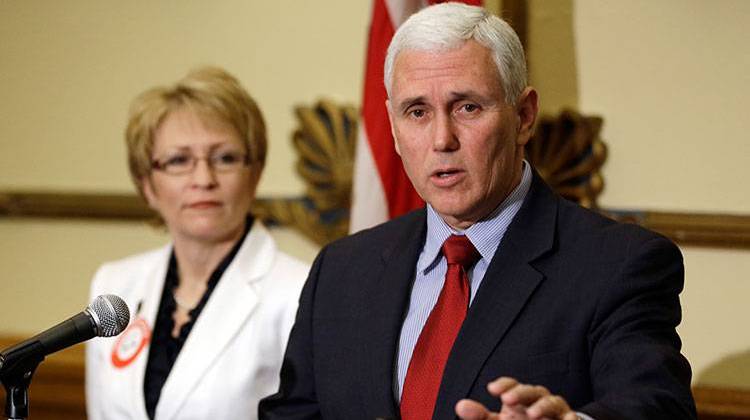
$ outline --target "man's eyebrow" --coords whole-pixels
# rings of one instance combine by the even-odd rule
[[[473,90],[467,90],[465,91],[456,91],[450,92],[450,97],[452,101],[467,99],[471,99],[486,102],[492,99],[487,95]]]
[[[496,102],[496,98],[490,95],[469,89],[470,90],[458,91],[453,91],[449,93],[450,101],[451,103],[463,100],[468,99],[484,104],[492,103]],[[408,108],[416,104],[422,104],[427,102],[425,95],[418,95],[420,96],[408,97],[397,103],[395,108],[397,112],[401,113],[406,112]]]
[[[402,113],[406,111],[409,107],[415,104],[425,103],[425,96],[416,96],[414,97],[405,98],[397,104],[397,110]]]

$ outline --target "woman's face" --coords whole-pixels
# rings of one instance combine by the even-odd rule
[[[217,119],[201,118],[189,109],[181,108],[169,113],[155,132],[152,160],[158,163],[143,183],[143,191],[149,205],[160,214],[175,242],[185,240],[203,242],[207,244],[237,239],[242,234],[246,217],[253,201],[261,170],[258,163],[245,164],[246,148],[233,127]]]

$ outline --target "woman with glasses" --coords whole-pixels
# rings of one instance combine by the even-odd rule
[[[298,296],[309,267],[280,252],[265,227],[249,213],[266,156],[265,126],[257,105],[235,78],[219,68],[203,68],[189,74],[172,87],[157,87],[141,94],[132,104],[125,136],[131,177],[139,193],[156,212],[171,237],[171,243],[163,248],[102,265],[94,277],[91,295],[114,294],[121,296],[131,309],[131,325],[118,337],[90,341],[87,348],[86,371],[87,408],[90,419],[256,419],[258,399],[277,390],[281,360],[294,318]]]

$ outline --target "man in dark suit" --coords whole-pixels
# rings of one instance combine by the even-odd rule
[[[304,289],[282,369],[280,391],[260,402],[260,419],[349,419],[400,418],[407,419],[577,419],[695,419],[695,409],[690,390],[690,367],[680,352],[680,340],[674,329],[682,318],[678,295],[684,282],[680,251],[667,239],[633,225],[620,224],[568,202],[553,193],[523,158],[538,110],[536,90],[526,85],[525,58],[518,38],[506,23],[479,8],[450,3],[429,7],[411,17],[397,32],[389,48],[385,71],[389,114],[397,149],[411,182],[427,203],[426,208],[331,244],[320,252]]]

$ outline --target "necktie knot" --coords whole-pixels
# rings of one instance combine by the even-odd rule
[[[442,250],[446,258],[448,264],[460,264],[466,271],[477,262],[481,257],[481,256],[468,238],[464,235],[452,235],[443,243]]]

